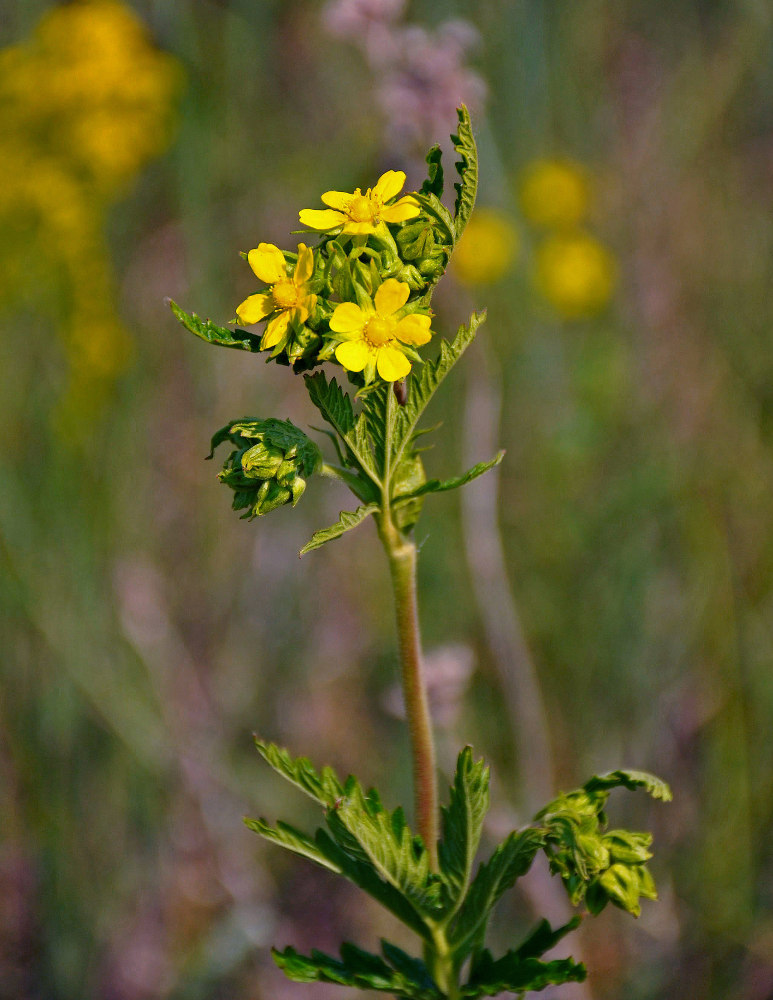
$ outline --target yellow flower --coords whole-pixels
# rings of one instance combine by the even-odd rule
[[[524,214],[530,222],[536,225],[550,227],[570,227],[578,225],[587,215],[590,203],[590,188],[587,173],[581,165],[570,161],[552,160],[536,160],[525,170],[521,184],[521,203]]]
[[[285,258],[279,247],[266,243],[262,243],[248,253],[248,261],[255,275],[270,287],[268,291],[251,295],[238,306],[236,312],[240,321],[248,325],[254,324],[264,319],[268,320],[260,346],[263,350],[277,347],[289,334],[290,325],[297,327],[305,323],[316,304],[316,295],[309,292],[307,286],[314,269],[313,251],[303,244],[298,244],[298,258],[292,277],[288,277]]]
[[[476,208],[472,215],[462,236],[453,253],[452,268],[458,280],[464,284],[476,285],[492,284],[498,281],[506,274],[518,253],[518,238],[515,228],[504,216],[490,209]]]
[[[409,196],[404,196],[392,204],[388,204],[403,188],[406,178],[405,172],[390,170],[381,175],[373,190],[368,188],[364,195],[359,187],[352,193],[329,191],[321,195],[321,200],[330,208],[323,210],[306,209],[301,211],[299,217],[302,225],[312,230],[327,231],[343,226],[342,233],[350,235],[366,235],[375,233],[383,223],[399,223],[415,217],[421,211],[415,200]]]
[[[536,282],[540,291],[562,316],[569,319],[579,318],[592,315],[600,311],[610,300],[616,281],[616,269],[614,260],[608,250],[591,235],[578,231],[577,233],[557,235],[547,238],[536,250]]]
[[[382,379],[390,382],[402,379],[410,372],[411,364],[404,352],[404,345],[411,347],[426,344],[431,338],[430,316],[413,313],[398,319],[397,314],[406,303],[410,293],[409,285],[390,277],[376,291],[372,306],[363,307],[351,302],[338,304],[330,320],[330,328],[340,342],[335,351],[336,358],[343,367],[352,372],[365,372],[366,383],[372,381],[375,370]]]

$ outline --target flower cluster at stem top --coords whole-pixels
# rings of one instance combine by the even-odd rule
[[[410,195],[400,196],[407,176],[401,171],[388,170],[372,188],[352,192],[328,191],[320,197],[327,209],[304,209],[299,213],[300,224],[321,237],[314,248],[299,242],[295,254],[264,242],[245,255],[251,269],[266,288],[248,296],[236,309],[237,320],[246,325],[265,323],[259,349],[271,352],[270,358],[294,365],[298,371],[325,361],[336,362],[346,369],[354,383],[368,385],[378,378],[391,382],[404,378],[421,358],[415,349],[431,340],[429,303],[433,288],[446,266],[450,250],[436,234],[436,221],[425,214],[418,199]]]

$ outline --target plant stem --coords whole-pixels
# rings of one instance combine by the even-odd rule
[[[415,816],[418,831],[428,851],[432,869],[437,870],[438,804],[434,741],[423,669],[417,599],[416,574],[417,551],[414,542],[405,540],[387,517],[380,517],[380,533],[389,561],[395,604],[398,639],[402,671],[402,681],[405,706],[410,735],[413,765]]]

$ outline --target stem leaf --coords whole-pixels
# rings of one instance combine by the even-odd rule
[[[367,990],[376,990],[412,1000],[441,1000],[442,995],[428,975],[417,981],[401,970],[394,968],[378,956],[365,951],[350,943],[344,943],[341,948],[341,961],[314,949],[310,957],[302,956],[290,946],[281,952],[272,949],[274,960],[288,978],[298,982],[325,982]]]
[[[461,906],[449,929],[449,939],[454,947],[459,966],[469,953],[482,939],[490,913],[501,896],[514,885],[516,881],[528,871],[537,853],[544,845],[545,839],[542,831],[534,828],[526,828],[519,831],[514,831],[497,847],[488,863],[480,866]]]
[[[308,552],[320,547],[327,542],[337,539],[347,531],[357,526],[369,516],[380,510],[380,506],[374,502],[366,505],[359,506],[354,512],[341,511],[337,522],[330,526],[316,531],[310,540],[300,551],[299,555],[302,556]]]
[[[456,196],[454,211],[454,225],[456,240],[460,238],[472,213],[475,204],[478,182],[478,165],[477,148],[473,134],[469,112],[463,104],[457,110],[459,121],[457,134],[450,137],[460,159],[455,165],[461,181],[455,184]]]
[[[569,982],[583,982],[587,975],[585,967],[569,958],[556,960],[545,963],[533,958],[521,958],[516,951],[510,951],[495,961],[488,950],[483,950],[474,966],[469,982],[461,989],[461,995],[469,1000],[484,996],[494,996],[505,991],[521,993],[541,990],[549,985],[559,985]]]
[[[304,857],[337,874],[341,874],[342,870],[339,866],[329,860],[312,839],[307,835],[286,823],[279,821],[274,829],[263,819],[244,818],[245,825],[268,841],[285,848],[296,854]]]
[[[434,360],[429,360],[423,364],[419,373],[410,375],[406,405],[400,408],[396,421],[393,447],[394,455],[393,467],[399,465],[402,454],[415,434],[417,425],[427,406],[440,385],[475,337],[478,329],[486,317],[485,311],[481,313],[473,313],[467,325],[460,326],[453,341],[449,343],[443,339],[440,344],[440,355]]]
[[[305,377],[305,384],[311,400],[325,419],[334,429],[346,447],[351,466],[361,469],[376,485],[380,485],[369,442],[366,421],[362,414],[355,416],[349,395],[342,390],[334,377],[329,382],[324,373],[320,371]]]
[[[454,908],[463,898],[472,873],[473,864],[480,840],[484,819],[489,807],[489,770],[482,759],[475,762],[472,755],[472,747],[466,746],[459,755],[449,805],[442,808],[442,839],[439,845],[439,860],[441,877],[446,891],[448,904]]]
[[[203,320],[197,314],[186,312],[170,299],[169,304],[172,311],[181,324],[190,332],[209,343],[225,347],[243,350],[254,353],[260,352],[261,336],[239,328],[233,331],[216,325],[209,319]]]
[[[470,482],[500,464],[506,452],[500,451],[494,458],[488,461],[479,463],[460,476],[446,480],[432,479],[427,481],[412,491],[395,497],[394,504],[407,501],[427,494],[448,491],[458,488]]]
[[[264,760],[279,774],[323,806],[332,806],[343,794],[343,786],[332,769],[327,766],[318,773],[306,757],[293,758],[287,750],[273,743],[268,743],[255,737],[255,745]]]

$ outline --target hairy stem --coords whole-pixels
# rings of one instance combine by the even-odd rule
[[[417,551],[414,544],[404,538],[383,513],[380,519],[380,533],[389,561],[395,604],[398,641],[401,663],[403,692],[411,742],[414,786],[415,820],[418,831],[429,853],[431,866],[437,869],[438,803],[434,741],[423,669],[417,599],[416,574]]]

